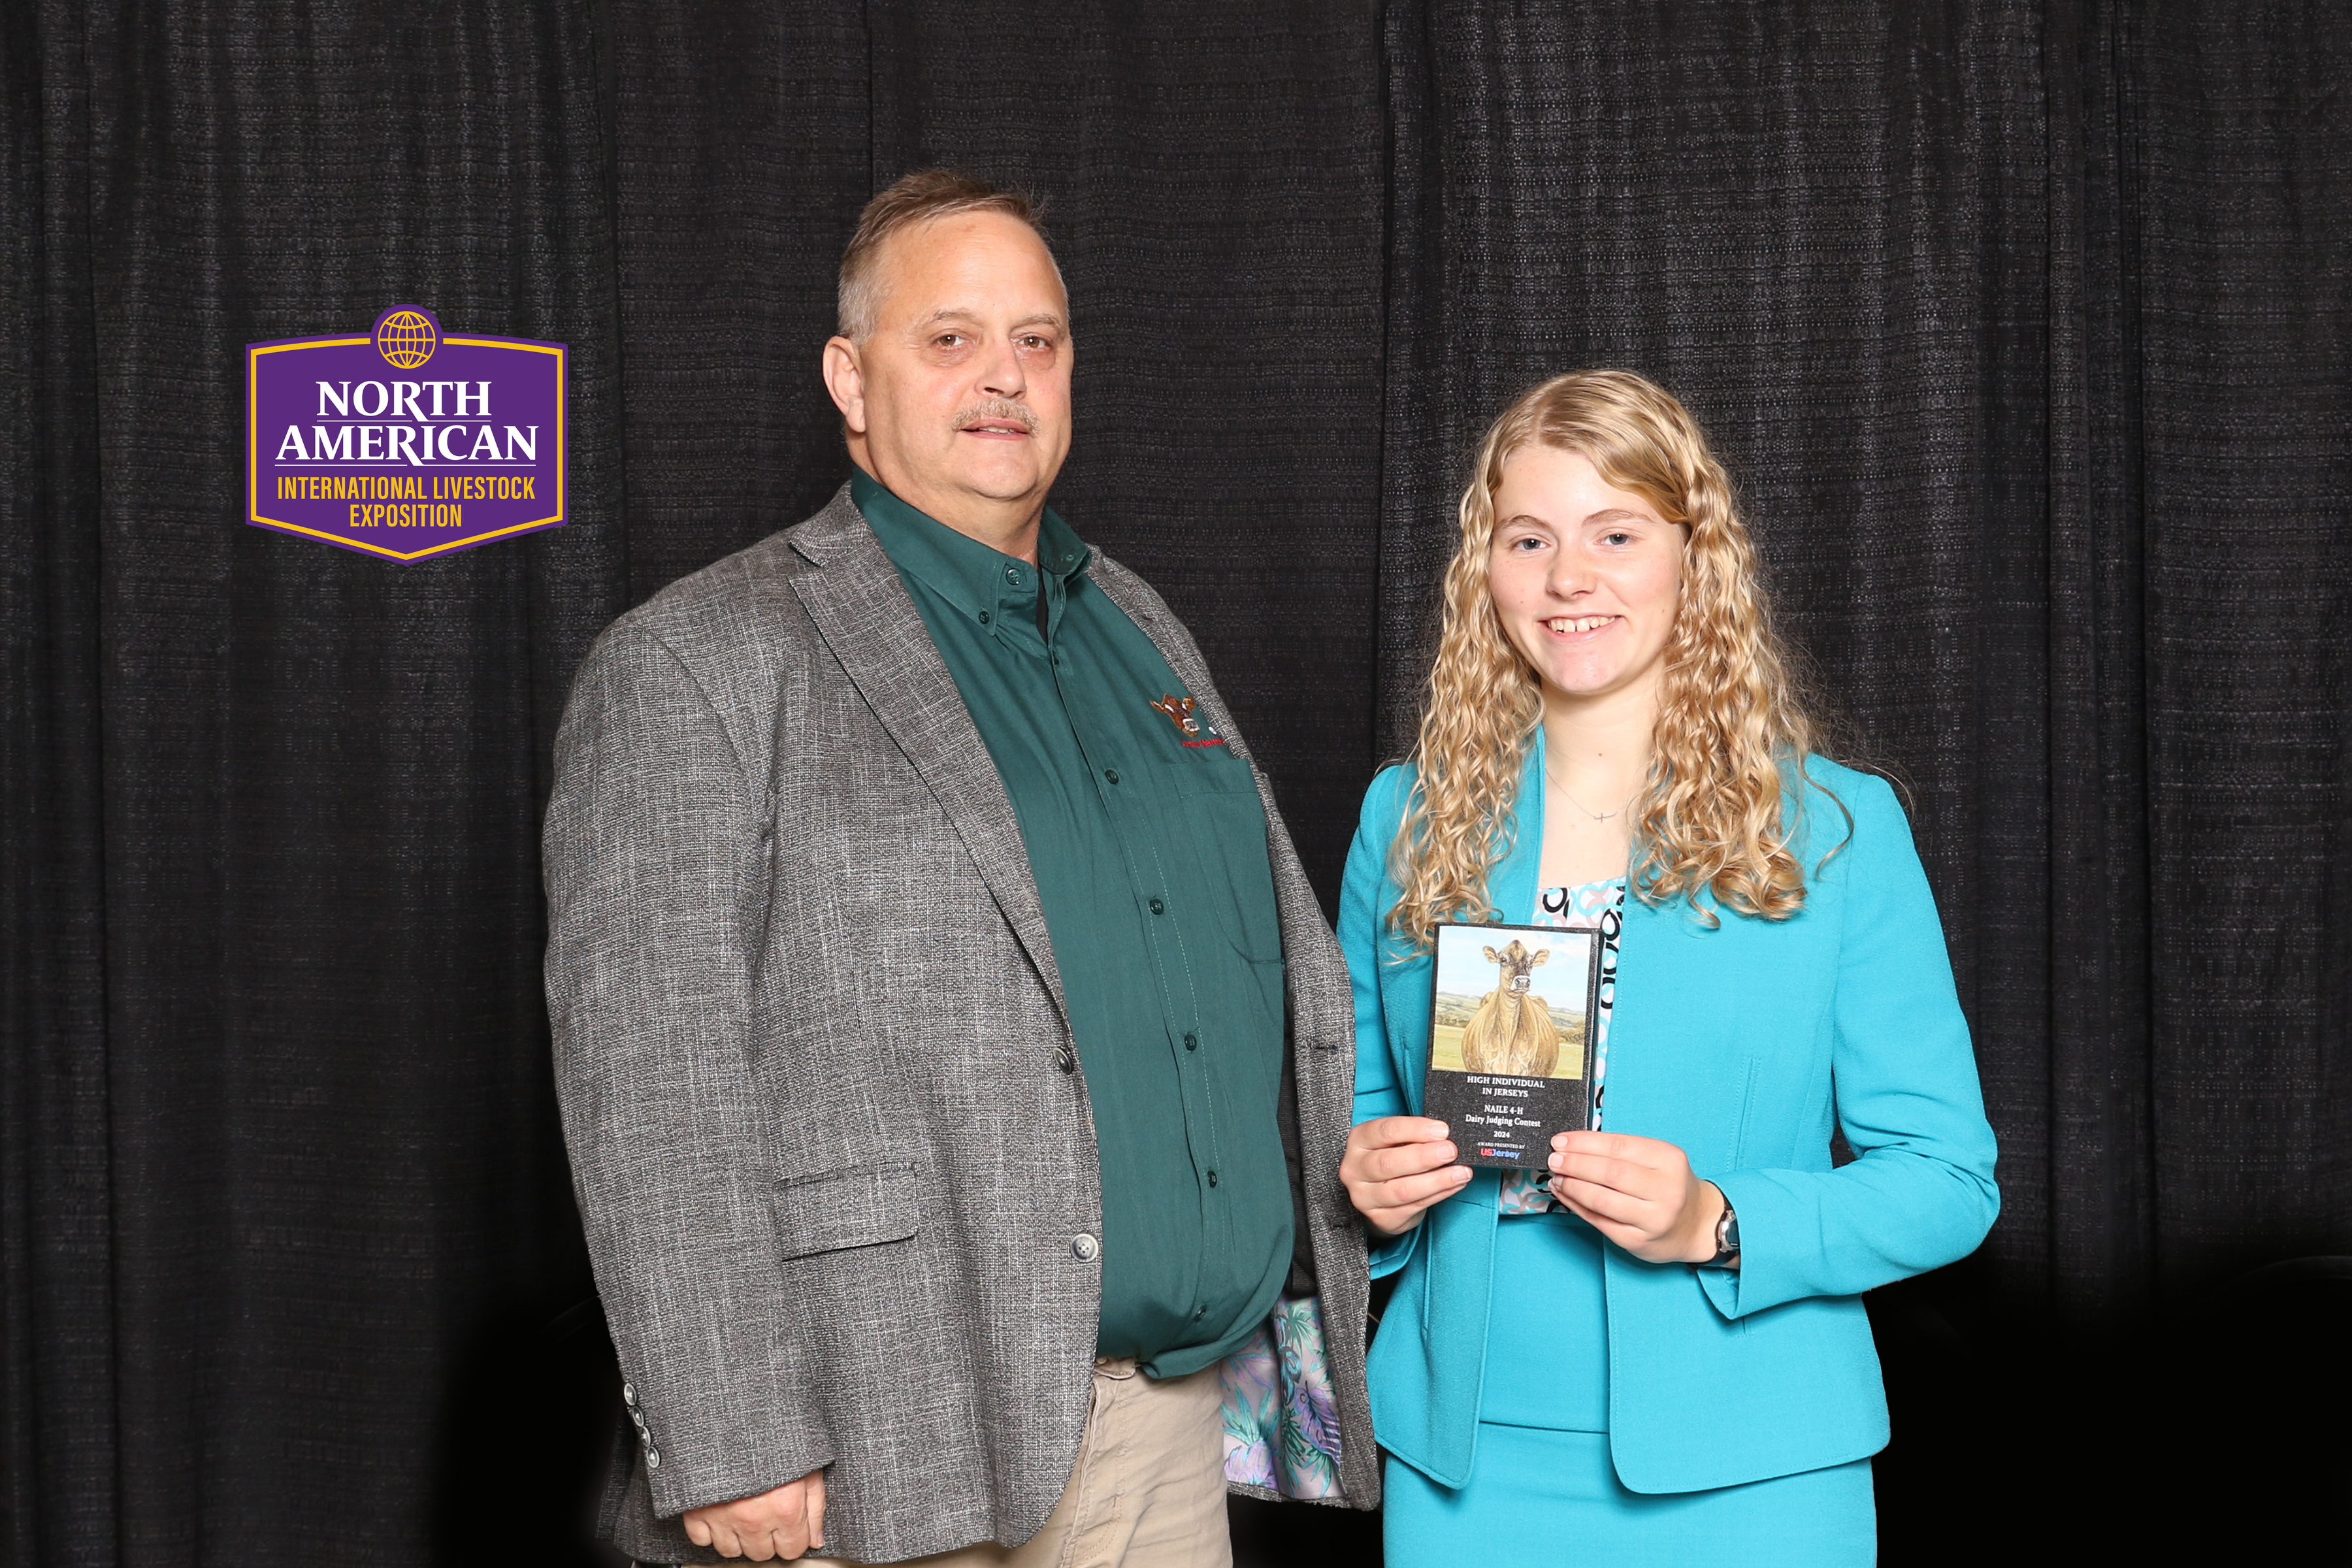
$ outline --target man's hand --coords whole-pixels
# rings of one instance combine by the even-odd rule
[[[1376,1119],[1355,1126],[1349,1138],[1339,1171],[1351,1201],[1374,1232],[1386,1237],[1400,1235],[1418,1225],[1429,1205],[1461,1189],[1472,1174],[1468,1167],[1456,1163],[1457,1152],[1444,1122],[1426,1118],[1402,1116]]]
[[[688,1510],[682,1519],[687,1535],[698,1546],[714,1547],[724,1558],[742,1557],[756,1562],[796,1559],[823,1545],[822,1527],[825,1496],[824,1472],[820,1470],[757,1496]]]
[[[1627,1252],[1648,1262],[1704,1263],[1715,1255],[1714,1227],[1727,1203],[1718,1188],[1694,1176],[1684,1150],[1662,1140],[1603,1132],[1567,1131],[1552,1139],[1550,1191],[1559,1202]]]

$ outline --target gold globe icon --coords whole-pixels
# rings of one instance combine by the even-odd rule
[[[431,358],[438,343],[433,324],[424,316],[413,310],[401,310],[387,315],[376,329],[375,344],[384,360],[403,371],[418,369]]]

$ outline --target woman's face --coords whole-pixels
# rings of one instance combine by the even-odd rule
[[[1591,699],[1654,684],[1663,670],[1676,610],[1685,529],[1664,521],[1641,496],[1612,487],[1582,453],[1529,445],[1507,458],[1494,500],[1496,519],[1489,559],[1490,591],[1506,634],[1541,675],[1549,692]]]

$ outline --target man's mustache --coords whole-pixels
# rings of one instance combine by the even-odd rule
[[[959,408],[954,417],[954,428],[963,429],[983,421],[1004,421],[1018,424],[1025,435],[1033,437],[1038,434],[1039,423],[1035,416],[1023,404],[1011,399],[992,398]]]

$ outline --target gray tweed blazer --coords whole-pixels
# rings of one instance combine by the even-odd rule
[[[551,931],[546,966],[558,1089],[580,1210],[622,1370],[634,1442],[619,1450],[605,1511],[615,1545],[642,1562],[718,1561],[687,1541],[677,1516],[827,1468],[829,1552],[885,1563],[990,1541],[1018,1545],[1041,1528],[1071,1472],[1088,1403],[1099,1298],[1097,1155],[1085,1079],[1055,1060],[1071,1037],[1055,957],[1013,812],[987,752],[901,581],[845,489],[817,515],[671,585],[602,633],[578,673],[559,736],[543,849]],[[1368,1286],[1364,1241],[1336,1174],[1353,1105],[1353,1012],[1346,970],[1260,773],[1288,973],[1291,1043],[1285,1138],[1294,1150],[1307,1263],[1318,1283],[1340,1420],[1345,1501],[1374,1506],[1379,1473],[1362,1373]],[[1092,577],[1150,638],[1239,754],[1250,755],[1187,631],[1140,578],[1098,556]]]

